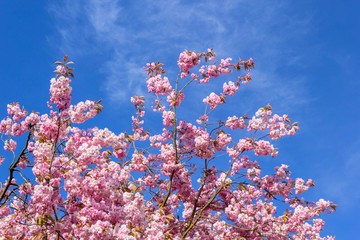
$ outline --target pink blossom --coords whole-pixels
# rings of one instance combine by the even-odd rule
[[[304,185],[304,180],[300,178],[297,178],[295,182],[295,192],[296,194],[300,194],[308,190],[309,188],[309,186]]]
[[[261,156],[277,156],[277,151],[272,142],[286,136],[292,136],[299,128],[296,122],[292,124],[287,115],[274,115],[270,105],[259,109],[253,117],[217,114],[212,111],[200,113],[196,110],[192,116],[181,111],[184,93],[188,88],[200,86],[192,82],[204,82],[242,68],[248,71],[255,65],[251,59],[230,65],[231,58],[225,58],[218,64],[199,66],[199,75],[192,73],[188,82],[177,86],[180,92],[173,91],[160,62],[147,64],[148,88],[156,96],[154,110],[162,112],[163,129],[156,129],[157,118],[152,115],[149,123],[145,117],[145,97],[135,96],[130,99],[136,109],[126,132],[116,133],[107,128],[91,127],[81,124],[94,117],[103,108],[96,102],[87,100],[70,106],[71,94],[70,80],[63,76],[51,80],[50,103],[57,107],[56,112],[50,105],[48,114],[33,113],[29,115],[16,103],[8,105],[8,115],[0,123],[0,131],[3,135],[5,150],[14,152],[16,164],[9,167],[15,173],[5,178],[0,188],[0,219],[0,235],[10,239],[120,239],[136,240],[141,239],[157,240],[162,239],[273,239],[334,239],[320,236],[325,222],[318,216],[334,211],[336,207],[333,203],[322,199],[316,202],[308,202],[299,195],[315,185],[311,179],[292,178],[289,166],[282,164],[272,172]],[[186,51],[180,54],[178,64],[181,70],[181,77],[186,77],[195,66],[199,65],[202,57],[211,62],[216,56],[210,48],[205,54]],[[230,81],[223,84],[220,95],[212,93],[203,100],[212,109],[225,102],[225,98],[236,93],[241,80],[245,83],[252,77],[240,77],[236,84]],[[25,132],[28,137],[22,152],[16,150],[17,142],[25,138]],[[0,158],[0,165],[9,154],[9,165],[13,159],[11,153]],[[67,68],[60,66],[57,71],[67,76]],[[196,124],[187,121],[199,117]],[[32,169],[22,175],[22,169]],[[248,131],[231,131],[247,128]]]
[[[35,125],[36,124],[40,122],[40,117],[39,115],[34,113],[30,113],[30,115],[26,117],[25,122],[27,124]]]
[[[250,150],[254,149],[253,144],[251,139],[247,138],[245,139],[240,139],[238,144],[237,145],[240,152],[246,151],[250,151]]]
[[[230,134],[226,134],[222,132],[218,136],[214,141],[214,147],[216,151],[220,151],[225,148],[225,146],[229,144],[230,142],[231,144],[232,137],[231,139]]]
[[[69,84],[71,81],[70,79],[63,76],[58,77],[57,79],[53,78],[51,80],[50,92],[51,96],[50,99],[51,103],[56,104],[57,108],[61,110],[65,110],[66,109],[70,106],[71,98],[71,93],[72,89]]]
[[[219,105],[223,103],[220,97],[214,93],[212,92],[211,94],[204,99],[203,98],[203,102],[208,104],[210,105],[210,109],[213,109]]]
[[[202,124],[204,121],[204,123],[208,122],[208,116],[206,115],[201,116],[198,120],[196,120],[198,124]]]
[[[4,149],[7,151],[15,151],[17,146],[17,142],[11,139],[8,141],[9,140],[5,141]]]
[[[163,114],[163,125],[166,126],[173,126],[174,122],[174,112],[170,111],[164,111]]]
[[[84,102],[80,102],[76,105],[75,106],[71,105],[69,109],[69,115],[72,122],[77,123],[82,123],[89,119],[94,117],[97,113],[95,102],[87,100],[84,104]]]
[[[263,140],[259,140],[261,141],[257,141],[253,144],[255,145],[254,149],[255,155],[259,156],[260,155],[272,155],[270,156],[275,157],[278,153],[270,143],[270,142]]]
[[[226,60],[222,59],[221,58],[221,63],[218,68],[218,71],[222,73],[223,74],[227,74],[232,72],[232,70],[227,67],[230,67],[231,66],[230,61],[233,59],[229,58],[224,59]]]
[[[223,84],[223,93],[229,95],[229,96],[233,96],[237,91],[238,89],[232,81],[229,81],[228,84],[226,83]]]
[[[191,51],[190,52],[186,51],[185,51],[181,53],[180,54],[178,62],[178,65],[182,72],[181,77],[181,78],[185,78],[189,73],[189,69],[194,68],[195,66],[200,64],[200,61],[196,53]]]
[[[12,104],[8,104],[7,107],[7,111],[10,116],[11,114],[14,121],[14,122],[18,122],[22,119],[27,115],[27,111],[23,109],[22,111],[20,108],[20,107],[19,103],[14,103]]]
[[[56,68],[56,69],[61,75],[65,75],[66,73],[66,68],[64,66],[60,65],[59,64]]]
[[[13,123],[13,120],[11,118],[7,117],[7,118],[2,120],[0,123],[0,132],[4,134],[9,135],[11,131]]]
[[[148,92],[152,92],[156,95],[166,95],[166,94],[171,92],[172,88],[167,77],[162,77],[160,74],[153,77],[150,77],[147,81]]]
[[[175,100],[175,90],[173,90],[167,97],[167,102],[170,106],[174,106],[177,107],[181,105],[179,104],[183,101],[185,96],[184,96],[183,92],[179,92],[176,96],[176,103]]]
[[[243,118],[238,118],[235,116],[231,117],[228,117],[227,121],[225,122],[225,126],[234,130],[237,129],[244,129],[246,126]]]

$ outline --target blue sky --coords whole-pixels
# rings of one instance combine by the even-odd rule
[[[350,239],[358,234],[360,226],[359,216],[360,190],[360,163],[359,98],[360,82],[358,78],[360,59],[359,44],[360,40],[358,11],[360,3],[356,1],[299,1],[235,1],[231,0],[217,1],[114,1],[98,0],[76,1],[10,1],[0,0],[0,81],[1,85],[0,118],[5,116],[7,103],[18,101],[29,111],[45,112],[48,99],[49,81],[53,74],[53,62],[62,58],[66,52],[75,63],[75,79],[72,83],[73,91],[73,103],[88,99],[95,100],[102,99],[105,108],[102,114],[86,125],[91,126],[107,127],[117,133],[129,129],[133,107],[129,101],[131,95],[146,95],[145,75],[142,68],[149,61],[160,61],[166,64],[168,78],[175,78],[178,71],[176,63],[179,53],[185,49],[201,52],[212,47],[220,58],[254,58],[256,65],[253,75],[255,80],[239,91],[223,110],[232,114],[253,114],[258,108],[270,103],[277,114],[289,113],[292,119],[299,122],[301,130],[295,137],[284,139],[275,143],[281,153],[273,160],[265,160],[271,167],[283,163],[290,164],[293,176],[314,179],[316,186],[306,196],[311,200],[322,198],[332,201],[340,205],[335,213],[324,217],[326,234],[335,234],[338,239]],[[201,100],[216,86],[211,84],[207,88],[189,94],[195,102],[188,102],[188,107],[183,116],[191,116],[192,109],[203,107]],[[148,128],[161,118],[155,115],[149,121]]]

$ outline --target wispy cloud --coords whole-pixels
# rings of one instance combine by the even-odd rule
[[[194,49],[202,51],[212,46],[219,55],[225,57],[229,55],[234,57],[243,55],[252,56],[258,61],[260,68],[256,70],[257,81],[252,88],[260,96],[268,95],[271,100],[291,104],[303,104],[310,99],[306,94],[302,76],[295,79],[284,79],[279,70],[287,65],[296,64],[302,59],[301,55],[292,51],[287,43],[291,41],[296,43],[296,39],[301,40],[308,31],[307,26],[312,16],[293,16],[288,12],[288,5],[279,3],[275,4],[264,1],[249,3],[245,1],[225,1],[220,3],[215,1],[200,1],[185,3],[185,1],[159,1],[155,3],[151,1],[131,2],[91,0],[87,1],[66,1],[61,4],[51,5],[50,9],[54,14],[56,28],[61,39],[58,47],[79,55],[88,55],[95,52],[100,55],[103,50],[104,63],[101,67],[106,79],[102,87],[108,94],[109,98],[117,102],[130,99],[129,90],[140,93],[146,90],[137,83],[144,82],[144,76],[140,73],[143,66],[150,56],[176,59],[178,52],[184,49]],[[282,61],[287,58],[287,62]]]
[[[106,62],[104,68],[107,73],[107,81],[105,84],[105,89],[109,95],[109,98],[115,101],[123,100],[124,99],[129,100],[129,90],[133,96],[134,95],[141,96],[145,94],[144,89],[144,80],[146,77],[145,73],[139,64],[135,62],[131,61],[127,61],[121,54],[117,52],[113,57],[114,60]]]
[[[114,49],[115,45],[127,43],[128,31],[126,28],[126,25],[123,25],[121,20],[125,10],[120,6],[117,0],[113,1],[105,0],[94,0],[92,1],[88,1],[88,4],[85,5],[85,14],[89,20],[91,26],[95,31],[94,37],[98,42],[102,42],[111,45]],[[130,38],[128,41],[132,41]]]
[[[357,147],[349,147],[348,151],[349,150],[356,150],[347,154],[345,149],[342,159],[338,159],[338,161],[334,168],[327,168],[327,171],[324,171],[320,179],[320,189],[322,189],[322,194],[341,206],[346,212],[353,211],[353,209],[357,207],[357,205],[360,200],[360,190],[358,186],[358,182],[360,181],[360,152]]]

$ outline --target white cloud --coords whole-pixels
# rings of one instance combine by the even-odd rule
[[[132,95],[136,95],[141,96],[145,94],[143,86],[145,85],[145,81],[146,75],[142,68],[138,63],[131,61],[126,61],[120,53],[116,53],[113,60],[107,62],[104,66],[108,76],[104,87],[108,93],[110,98],[112,102],[116,103],[124,101],[128,101]],[[128,93],[131,92],[131,95]]]
[[[165,58],[169,56],[178,57],[178,51],[186,48],[202,51],[211,46],[221,56],[240,56],[244,53],[254,56],[255,60],[261,63],[261,68],[255,70],[257,78],[253,84],[252,90],[259,92],[258,96],[268,93],[273,101],[284,102],[281,104],[304,104],[310,99],[306,94],[303,82],[306,81],[300,76],[295,79],[283,79],[280,73],[282,67],[291,64],[297,64],[302,58],[301,54],[292,52],[291,47],[286,47],[288,41],[292,41],[296,38],[300,39],[307,34],[307,27],[311,17],[304,15],[300,18],[287,13],[288,5],[278,2],[274,4],[267,1],[261,1],[254,3],[243,1],[238,2],[230,1],[219,2],[215,1],[199,1],[188,3],[181,1],[156,1],[146,1],[125,3],[121,1],[112,1],[91,0],[87,1],[65,1],[60,8],[58,4],[51,7],[60,39],[60,49],[80,55],[106,52],[105,62],[101,67],[106,79],[102,87],[108,94],[109,98],[118,101],[123,99],[128,100],[130,91],[145,92],[144,76],[140,74],[141,68],[151,56]],[[177,60],[173,59],[173,70]],[[284,63],[283,58],[289,60]],[[134,79],[141,76],[141,80]]]
[[[325,196],[335,203],[339,205],[345,212],[349,213],[355,209],[360,199],[360,188],[358,187],[358,183],[360,180],[360,152],[358,148],[360,140],[358,139],[349,144],[345,149],[342,149],[341,157],[336,159],[336,155],[331,161],[331,165],[322,167],[325,168],[321,170],[321,175],[319,179],[319,189],[321,191],[320,195]]]

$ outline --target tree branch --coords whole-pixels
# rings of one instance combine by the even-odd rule
[[[5,204],[8,199],[9,196],[7,195],[6,194],[11,185],[11,183],[14,177],[13,177],[15,169],[20,161],[21,157],[24,155],[29,143],[31,135],[31,132],[28,133],[30,134],[28,134],[25,146],[19,155],[16,161],[11,164],[9,168],[9,178],[7,182],[5,187],[1,193],[0,198],[0,202],[2,207]],[[4,201],[2,204],[1,202],[4,200]]]

